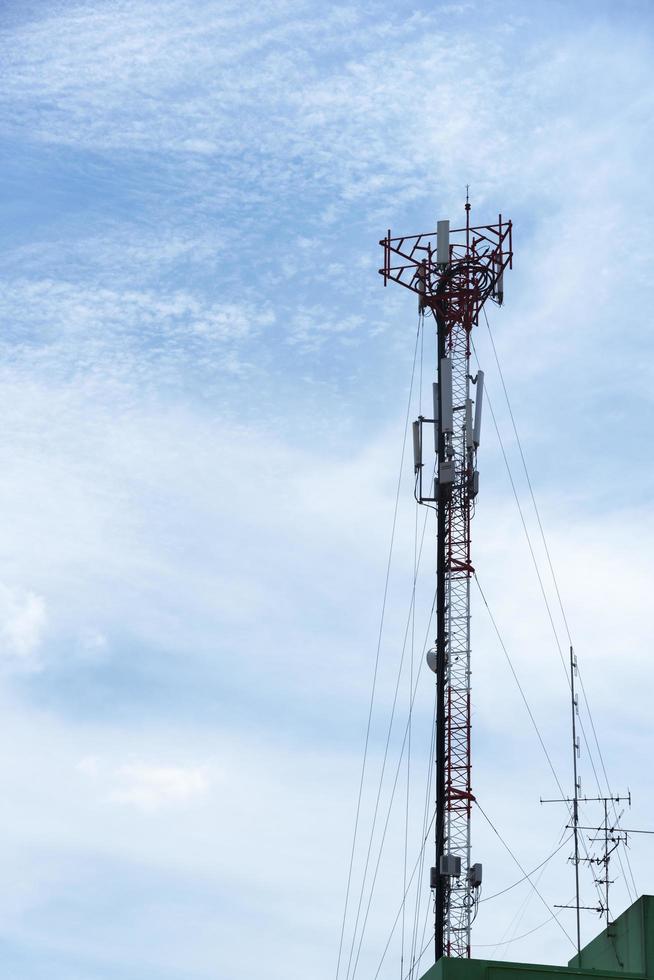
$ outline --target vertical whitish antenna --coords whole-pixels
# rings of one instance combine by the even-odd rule
[[[465,406],[465,433],[466,447],[469,452],[473,447],[473,433],[472,410],[472,399],[466,397]]]
[[[442,421],[442,433],[453,434],[453,403],[452,380],[452,362],[450,358],[444,357],[441,361],[440,392],[440,417]]]
[[[414,466],[414,470],[416,473],[421,469],[422,465],[421,425],[420,421],[413,421],[413,444]]]
[[[443,266],[449,264],[450,258],[450,221],[447,219],[437,221],[437,264]]]
[[[579,864],[579,829],[578,804],[580,789],[577,766],[579,750],[579,743],[576,731],[576,718],[578,710],[578,702],[575,690],[576,659],[571,645],[570,650],[571,707],[573,754],[573,778],[574,782],[573,805],[574,858],[575,868],[576,922],[578,967],[581,968],[580,907]]]
[[[473,433],[473,443],[475,448],[478,448],[480,444],[480,435],[482,415],[484,384],[484,372],[480,369],[477,374],[476,383],[475,410]]]

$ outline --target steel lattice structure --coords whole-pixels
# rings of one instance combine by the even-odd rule
[[[474,227],[470,226],[470,204],[466,201],[466,227],[450,231],[449,222],[439,222],[437,232],[398,237],[388,236],[380,242],[384,250],[383,282],[394,281],[418,294],[422,311],[436,320],[438,356],[433,419],[420,418],[414,425],[414,449],[418,500],[435,504],[437,512],[437,631],[434,668],[436,673],[436,866],[432,870],[435,907],[435,960],[443,956],[470,957],[471,924],[481,866],[471,864],[470,816],[473,798],[471,778],[470,583],[474,570],[471,560],[471,522],[478,485],[476,454],[479,441],[483,372],[473,378],[470,370],[471,332],[487,299],[502,304],[504,271],[512,266],[512,224],[499,216],[497,224]],[[433,488],[423,488],[422,434],[425,423],[436,427],[438,477]]]

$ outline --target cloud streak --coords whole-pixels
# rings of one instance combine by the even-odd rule
[[[415,303],[380,287],[377,240],[388,226],[414,231],[460,213],[464,185],[470,182],[475,215],[486,220],[501,208],[516,220],[516,264],[507,285],[507,307],[491,321],[610,769],[635,789],[649,763],[649,511],[654,483],[648,456],[651,346],[641,311],[651,276],[651,190],[643,163],[651,154],[651,42],[634,17],[548,4],[464,4],[318,7],[310,3],[120,3],[104,8],[85,2],[15,8],[3,31],[2,134],[13,147],[2,168],[13,197],[2,240],[4,281],[0,307],[0,512],[4,515],[0,559],[0,701],[8,753],[2,758],[3,959],[19,975],[185,978],[253,976],[265,947],[271,977],[333,976],[347,853],[415,335]],[[487,413],[481,455],[482,487],[475,524],[475,565],[564,785],[569,784],[568,704],[554,642]],[[558,838],[565,814],[544,813],[537,800],[552,781],[482,605],[474,603],[475,791],[523,861]],[[410,605],[415,515],[405,460],[363,814],[368,832],[403,646],[405,657],[387,774],[394,774],[400,752],[410,670],[419,671],[433,593],[432,533],[428,523],[413,632]],[[394,915],[402,876],[402,770],[359,970],[373,976]],[[432,691],[422,676],[413,716],[410,839],[418,840],[427,772]],[[474,337],[514,473],[520,464],[484,324]],[[515,879],[495,838],[477,818],[474,850],[498,890]],[[552,926],[507,949],[511,959],[563,959],[569,952]],[[525,897],[517,888],[506,904],[483,907],[476,941],[493,942]],[[563,865],[551,865],[541,883],[548,900],[563,900],[570,884]],[[427,404],[434,347],[427,333],[414,382]],[[641,785],[633,822],[647,823],[651,801]],[[644,883],[653,863],[644,848],[636,853]],[[524,932],[542,919],[535,905],[525,913]],[[584,786],[592,787],[592,768],[582,758]],[[381,976],[396,976],[397,956]]]

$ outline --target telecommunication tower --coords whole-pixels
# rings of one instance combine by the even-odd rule
[[[437,519],[436,646],[428,653],[428,663],[436,675],[436,776],[435,867],[430,871],[435,913],[435,957],[470,957],[472,918],[481,881],[481,864],[471,864],[470,818],[473,798],[471,780],[470,596],[470,581],[474,571],[471,559],[471,520],[479,485],[476,457],[479,446],[483,389],[483,371],[470,375],[471,333],[487,300],[502,304],[504,271],[512,267],[512,223],[499,216],[496,224],[480,226],[470,225],[470,203],[466,196],[465,227],[451,230],[449,220],[438,221],[436,232],[391,237],[391,230],[380,242],[384,252],[383,280],[396,282],[418,294],[421,313],[435,319],[437,347],[436,381],[433,385],[433,419],[419,417],[413,429],[417,501],[436,507]],[[424,427],[433,426],[436,458],[423,475]]]

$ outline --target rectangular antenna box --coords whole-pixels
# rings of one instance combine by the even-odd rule
[[[449,877],[459,877],[461,873],[461,857],[451,854],[443,854],[440,858],[440,874]]]
[[[475,888],[480,887],[482,883],[482,863],[475,863],[470,868],[468,874],[468,880],[470,885]]]

